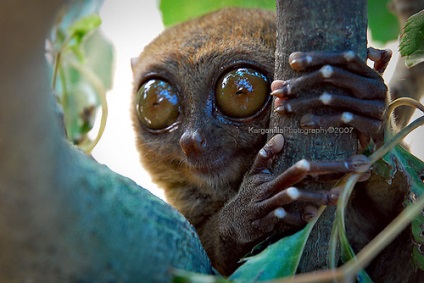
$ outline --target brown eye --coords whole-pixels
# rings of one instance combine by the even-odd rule
[[[138,116],[142,124],[151,129],[155,130],[164,129],[170,126],[176,122],[179,115],[179,99],[176,90],[168,83],[164,81],[153,79],[142,85],[137,94],[137,103],[136,107]]]
[[[216,102],[217,106],[224,115],[234,118],[243,118],[255,115],[259,111],[261,110],[269,98],[269,89],[270,87],[268,78],[263,74],[255,69],[247,68],[238,68],[227,73],[219,80],[216,89]]]

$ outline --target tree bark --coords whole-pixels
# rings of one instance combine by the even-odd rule
[[[289,54],[296,51],[314,51],[341,52],[351,50],[355,52],[362,58],[366,58],[367,1],[363,0],[357,1],[342,0],[324,1],[305,0],[301,1],[283,0],[277,0],[277,43],[275,79],[285,80],[299,76],[290,67],[288,63]],[[331,113],[331,110],[323,109],[307,109],[281,117],[274,112],[271,117],[270,128],[278,127],[283,130],[286,143],[282,155],[276,165],[275,172],[281,172],[291,166],[297,161],[304,158],[308,160],[342,160],[357,152],[357,142],[356,131],[349,134],[338,134],[329,128],[327,133],[311,134],[306,135],[296,132],[301,128],[300,121],[303,115],[310,113],[319,115]],[[298,272],[305,272],[320,269],[328,268],[327,260],[328,242],[331,231],[334,214],[334,208],[327,208],[315,227],[308,241]],[[304,181],[299,187],[310,190],[330,189],[335,181],[326,182],[317,179]],[[299,95],[302,97],[320,96],[325,90],[331,93],[340,93],[341,90],[323,84],[322,88],[316,89],[309,89]],[[298,205],[295,209],[302,209]]]
[[[0,282],[171,282],[171,268],[178,268],[211,274],[211,265],[192,226],[176,210],[126,178],[118,175],[79,152],[63,139],[53,111],[44,53],[45,38],[56,13],[64,2],[56,0],[37,1],[7,0],[0,2],[0,31],[4,42],[0,46],[0,76],[2,80],[0,84],[0,228]]]

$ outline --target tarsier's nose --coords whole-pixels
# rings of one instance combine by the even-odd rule
[[[205,138],[204,135],[197,130],[193,131],[188,131],[184,132],[180,139],[180,145],[182,149],[186,156],[193,155],[197,155],[202,153],[205,151],[207,143]]]

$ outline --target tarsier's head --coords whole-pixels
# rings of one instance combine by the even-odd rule
[[[186,183],[205,189],[227,186],[240,181],[266,139],[264,135],[252,133],[252,129],[267,128],[271,103],[270,84],[273,78],[275,43],[275,13],[255,10],[225,9],[167,29],[161,35],[148,45],[133,64],[134,78],[134,89],[132,109],[132,115],[142,162],[152,175],[154,181],[165,188]]]

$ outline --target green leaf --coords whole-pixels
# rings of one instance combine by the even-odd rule
[[[195,273],[182,270],[177,270],[173,271],[174,274],[173,283],[230,283],[232,282],[220,276],[207,275],[203,274]]]
[[[396,17],[389,11],[388,6],[390,0],[368,0],[368,23],[371,34],[374,41],[384,44],[389,41],[397,39],[400,31],[398,21]]]
[[[101,23],[101,18],[97,15],[103,1],[99,0],[71,1],[65,11],[61,14],[57,21],[50,38],[51,52],[51,57],[57,60],[56,65],[52,68],[55,91],[60,99],[64,113],[66,131],[69,140],[76,144],[89,144],[88,132],[92,129],[95,117],[101,101],[105,101],[106,91],[112,87],[113,73],[113,62],[114,52],[112,44],[108,41],[98,29]],[[104,129],[104,119],[102,119],[101,129]],[[103,103],[103,109],[107,109]],[[105,115],[106,111],[101,114]]]
[[[424,61],[424,50],[420,50],[415,53],[408,56],[406,56],[405,61],[406,66],[408,67],[412,67]]]
[[[60,78],[56,86],[56,91],[61,98],[65,119],[65,125],[69,140],[76,144],[78,144],[89,138],[88,133],[93,127],[95,118],[101,101],[101,97],[105,95],[106,90],[112,88],[113,72],[113,47],[110,42],[106,40],[100,31],[95,31],[84,38],[79,46],[74,45],[68,46],[62,49],[62,53],[60,67]]]
[[[85,81],[83,77],[78,76],[78,72],[70,66],[67,71],[68,72],[67,77],[69,78],[73,76],[78,78],[77,82],[68,85],[66,96],[66,103],[64,103],[65,126],[69,140],[76,144],[80,143],[85,139],[87,134],[93,126],[95,121],[96,109],[99,104],[96,92],[90,84]]]
[[[346,216],[345,215],[346,208],[349,201],[349,198],[360,176],[354,174],[350,174],[340,180],[335,186],[342,188],[340,196],[338,201],[336,213],[336,217],[333,224],[330,246],[330,266],[334,268],[339,264],[338,248],[340,245],[340,258],[343,263],[346,263],[351,260],[355,258],[356,256],[352,248],[346,235],[345,220]],[[362,269],[354,275],[356,275],[357,282],[369,283],[373,282],[367,273]]]
[[[238,268],[229,278],[231,280],[235,282],[241,282],[245,283],[269,280],[279,278],[295,275],[297,269],[306,243],[312,229],[316,222],[316,220],[307,224],[306,227],[294,234],[283,238],[277,242],[269,246],[263,251],[260,254],[247,258],[245,263]]]
[[[202,15],[224,7],[239,7],[254,8],[275,9],[276,5],[274,0],[205,0],[201,1],[183,0],[176,1],[172,0],[160,0],[160,9],[162,13],[162,19],[165,26],[170,26]]]
[[[77,1],[70,1],[66,8],[67,8],[61,16],[60,21],[57,23],[60,28],[66,30],[77,21],[82,18],[86,17],[93,14],[98,14],[99,11],[103,3],[103,0],[86,0],[82,1],[81,0]]]
[[[402,56],[406,56],[406,64],[409,68],[419,63],[424,61],[424,10],[423,10],[411,16],[407,21],[404,28],[400,39],[400,43],[399,50]]]
[[[99,16],[95,14],[94,14],[87,16],[80,19],[73,23],[68,29],[68,31],[71,37],[75,40],[77,46],[78,45],[82,42],[82,41],[85,36],[96,29],[101,25],[101,20]]]
[[[105,38],[104,34],[100,31],[96,30],[86,38],[82,44],[82,49],[85,56],[85,66],[98,76],[101,81],[103,85],[103,88],[107,90],[112,88],[113,75],[114,67],[114,49],[112,44],[109,40]]]
[[[410,193],[406,200],[406,204],[412,204],[416,202],[418,198],[424,194],[424,185],[423,181],[424,173],[424,162],[419,159],[399,145],[398,145],[385,156],[385,160],[392,163],[391,166],[403,171],[408,178],[408,183],[410,186]],[[424,255],[418,249],[418,245],[424,245],[424,213],[422,213],[413,219],[411,224],[414,241],[417,245],[414,245],[412,257],[414,261],[421,270],[424,270]],[[397,161],[397,164],[393,164],[393,161]]]
[[[178,1],[168,0],[160,0],[160,9],[162,13],[162,19],[165,26],[169,26],[174,25],[219,9],[225,7],[234,7],[259,8],[275,10],[276,5],[274,0],[206,0],[200,1],[182,0]],[[382,44],[384,44],[392,40],[397,40],[400,31],[397,18],[389,11],[388,6],[390,0],[368,0],[368,20],[373,40]]]
[[[350,245],[344,230],[338,230],[340,231],[339,236],[340,240],[341,252],[341,256],[342,262],[346,263],[347,262],[352,259],[355,258],[355,254],[351,246]],[[362,270],[356,275],[357,277],[357,282],[362,283],[373,283],[372,279],[369,276],[364,270]]]

